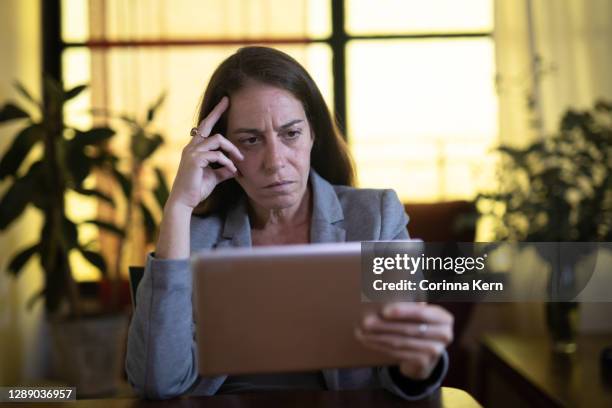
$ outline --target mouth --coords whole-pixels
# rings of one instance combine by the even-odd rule
[[[284,180],[282,181],[274,182],[274,183],[267,185],[263,188],[272,188],[287,185],[293,183],[293,181],[288,180]]]

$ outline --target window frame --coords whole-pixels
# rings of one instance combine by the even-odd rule
[[[346,124],[348,123],[346,98],[347,90],[346,77],[347,79],[346,51],[348,43],[355,40],[395,40],[399,39],[410,40],[433,39],[476,38],[492,38],[493,31],[467,32],[438,32],[410,34],[362,35],[351,35],[345,31],[345,0],[330,0],[331,14],[331,35],[326,38],[264,38],[242,39],[196,39],[140,40],[92,40],[81,42],[72,42],[64,41],[62,37],[61,20],[62,15],[61,0],[46,0],[42,2],[41,22],[42,26],[42,60],[43,72],[59,80],[63,78],[62,63],[63,52],[70,48],[83,47],[90,49],[101,49],[135,47],[146,47],[219,46],[246,45],[260,44],[289,45],[301,44],[305,45],[317,43],[329,45],[331,51],[332,59],[332,75],[334,106],[334,113],[338,126],[346,140],[350,143],[350,138],[347,134]]]

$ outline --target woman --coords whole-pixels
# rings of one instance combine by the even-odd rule
[[[148,256],[144,276],[138,288],[136,309],[130,326],[126,366],[129,381],[141,395],[152,398],[166,398],[187,393],[198,395],[269,389],[348,389],[382,387],[406,399],[422,398],[439,387],[448,366],[445,348],[452,339],[452,316],[442,308],[425,304],[405,303],[388,304],[381,315],[367,315],[354,335],[366,346],[397,358],[397,366],[267,375],[198,377],[191,297],[191,276],[188,258],[192,252],[207,248],[350,241],[407,239],[407,215],[393,190],[361,190],[352,188],[353,170],[346,147],[313,80],[295,60],[280,51],[263,47],[245,47],[224,61],[214,73],[204,95],[199,116],[199,126],[192,130],[192,139],[183,150],[180,165],[164,210],[156,252]]]

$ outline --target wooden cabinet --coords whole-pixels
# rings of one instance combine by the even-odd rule
[[[612,379],[604,374],[600,364],[601,352],[606,346],[612,346],[612,334],[584,336],[578,339],[578,349],[573,355],[559,355],[553,353],[548,338],[539,336],[485,335],[481,343],[478,373],[479,384],[477,396],[485,407],[612,407]]]

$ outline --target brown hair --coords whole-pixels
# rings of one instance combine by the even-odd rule
[[[354,180],[354,167],[346,143],[330,113],[320,92],[310,75],[295,59],[280,51],[269,47],[250,46],[242,48],[222,62],[214,72],[203,96],[198,116],[198,124],[206,117],[224,96],[228,96],[246,86],[249,81],[256,81],[283,89],[293,94],[302,104],[315,139],[311,153],[311,167],[329,183],[353,186]],[[229,179],[216,187],[209,197],[197,206],[194,213],[199,214],[221,212],[231,207],[244,192],[235,179]],[[219,133],[225,135],[227,128],[227,110],[221,117],[210,134]]]

